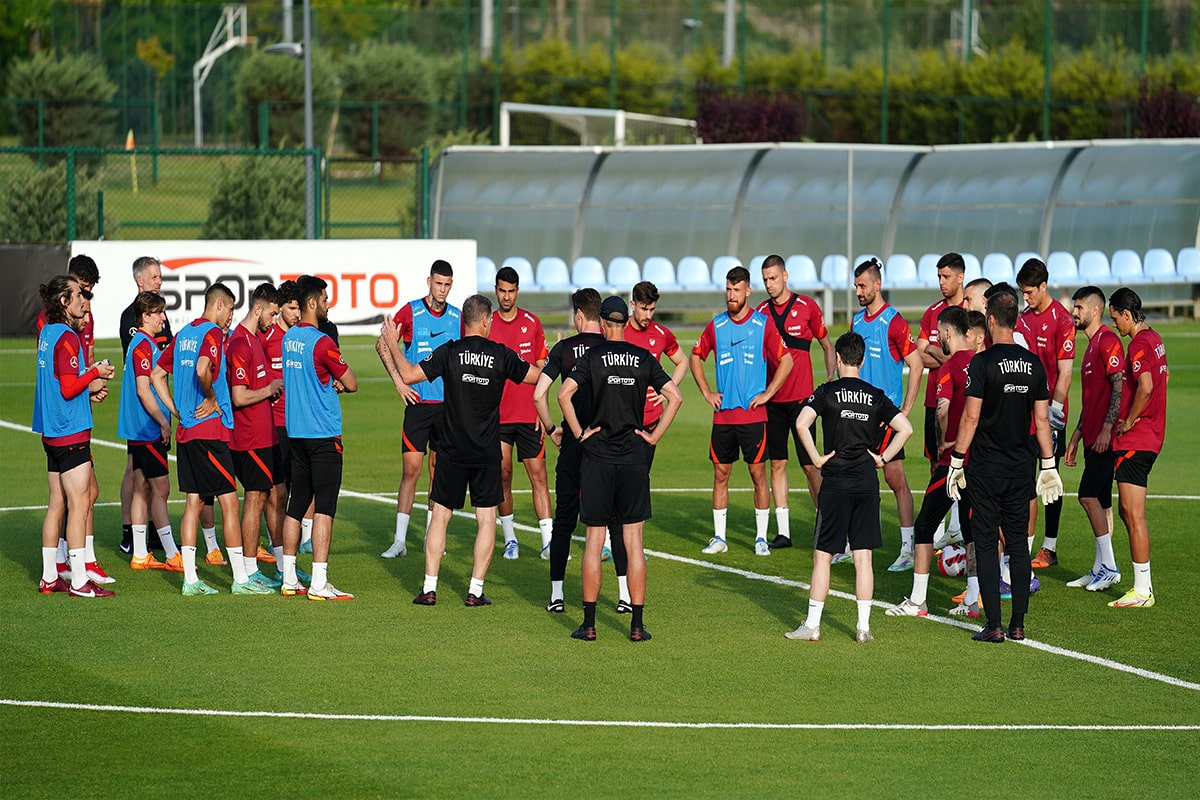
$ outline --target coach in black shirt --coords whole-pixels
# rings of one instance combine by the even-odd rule
[[[600,314],[605,342],[589,349],[578,361],[557,395],[565,423],[582,447],[580,516],[587,529],[582,571],[584,621],[572,637],[589,641],[596,639],[595,611],[601,585],[601,551],[609,522],[621,523],[628,560],[627,576],[632,608],[630,641],[645,641],[651,638],[643,623],[646,571],[642,540],[644,521],[651,516],[646,444],[656,445],[677,414],[683,396],[650,352],[624,341],[624,332],[629,313],[624,299],[615,295],[602,302]],[[645,398],[649,385],[665,397],[668,404],[659,424],[651,434],[643,429]],[[590,396],[593,419],[585,430],[572,400],[579,390]]]
[[[1028,610],[1031,574],[1030,557],[1026,535],[1030,510],[1030,490],[1034,487],[1035,458],[1040,455],[1042,468],[1035,487],[1047,505],[1062,495],[1062,483],[1055,468],[1048,417],[1049,394],[1045,371],[1037,357],[1012,339],[1017,316],[1017,300],[1005,291],[988,298],[987,325],[994,346],[974,356],[968,368],[965,403],[946,484],[951,497],[958,500],[960,490],[970,482],[972,506],[971,532],[975,543],[981,596],[987,621],[983,630],[973,636],[974,640],[1001,643],[1006,637],[1001,625],[999,543],[1000,529],[1012,533],[1004,540],[1011,576],[1012,606],[1008,638],[1024,640],[1024,617]],[[1033,439],[1027,434],[1033,426],[1036,431],[1036,453]]]
[[[448,526],[453,510],[463,508],[468,486],[478,525],[471,582],[465,604],[469,607],[491,605],[482,590],[495,545],[496,513],[502,494],[499,408],[505,382],[536,384],[542,370],[527,364],[512,350],[488,339],[491,323],[492,301],[477,293],[467,298],[462,307],[463,338],[441,345],[416,366],[407,361],[399,347],[395,322],[386,317],[382,333],[403,381],[408,385],[443,377],[444,394],[443,411],[445,421],[430,496],[431,519],[425,542],[425,580],[422,593],[413,599],[414,604],[433,606],[436,602],[436,587]]]
[[[884,391],[859,378],[866,349],[864,337],[852,331],[840,336],[835,345],[838,380],[820,385],[804,403],[794,425],[813,464],[821,471],[822,479],[818,502],[819,525],[815,541],[809,607],[805,622],[784,636],[793,639],[819,641],[820,622],[829,589],[831,560],[849,544],[855,567],[858,616],[855,641],[862,643],[874,640],[868,623],[873,594],[872,551],[882,545],[879,513],[880,499],[877,471],[900,452],[913,430],[909,421]],[[810,428],[818,417],[822,420],[823,440],[830,452],[819,456]],[[896,433],[881,454],[873,450],[880,437],[880,428],[887,426]]]

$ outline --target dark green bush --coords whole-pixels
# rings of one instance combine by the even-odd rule
[[[339,73],[342,83],[342,105],[340,125],[350,147],[360,155],[400,156],[410,153],[432,134],[436,120],[436,104],[439,100],[438,69],[433,59],[425,55],[415,45],[367,43],[343,58],[339,66]],[[380,103],[377,114],[378,128],[378,153],[372,150],[373,109],[361,103]]]
[[[40,170],[31,162],[6,173],[4,191],[0,193],[0,241],[23,243],[59,243],[68,241],[66,162],[61,161],[55,165]],[[91,238],[97,233],[97,194],[100,180],[88,177],[77,171],[75,181],[75,238]],[[110,237],[117,224],[110,215],[105,214],[105,235]]]
[[[232,165],[223,165],[216,190],[210,202],[208,216],[201,232],[202,239],[295,239],[305,237],[305,175],[304,160],[293,157],[250,157]]]
[[[102,63],[91,53],[58,56],[44,52],[11,65],[6,87],[8,97],[20,100],[44,99],[43,144],[49,147],[75,146],[80,147],[99,147],[117,145],[121,141],[115,126],[116,109],[108,103],[116,96],[117,86],[106,74]],[[38,108],[36,103],[19,103],[15,113],[21,145],[38,146]]]
[[[235,81],[237,96],[247,110],[248,139],[255,146],[260,146],[259,104],[267,104],[269,125],[267,146],[271,147],[301,148],[304,144],[304,79],[303,60],[259,52],[244,61]],[[322,51],[314,50],[312,62],[314,114],[314,146],[323,148],[328,137],[333,103],[337,95],[333,69]]]

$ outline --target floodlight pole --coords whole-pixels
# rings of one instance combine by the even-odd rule
[[[311,32],[311,15],[310,0],[303,0],[302,12],[303,16],[304,101],[305,148],[310,152],[305,155],[305,221],[306,239],[316,239],[315,224],[315,184],[314,165],[311,152],[314,146],[313,123],[313,96]]]

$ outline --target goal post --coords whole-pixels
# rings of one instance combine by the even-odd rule
[[[695,120],[610,109],[589,108],[504,102],[500,104],[499,145],[504,148],[515,144],[557,144],[556,138],[559,133],[569,136],[582,146],[606,145],[611,146],[676,144],[701,144]]]

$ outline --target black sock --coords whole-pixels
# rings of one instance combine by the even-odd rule
[[[595,628],[596,602],[584,602],[583,604],[584,612],[583,627]]]
[[[643,615],[644,605],[640,604],[632,604],[631,629],[643,628]]]
[[[132,539],[132,524],[122,524],[122,533],[123,539]]]
[[[1024,614],[1013,613],[1010,619],[1010,628],[1024,628]]]

